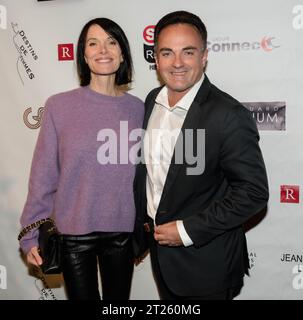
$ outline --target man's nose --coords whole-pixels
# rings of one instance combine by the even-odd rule
[[[174,60],[173,63],[174,67],[178,68],[183,66],[184,62],[183,63],[183,59],[181,54],[177,54],[174,56]]]

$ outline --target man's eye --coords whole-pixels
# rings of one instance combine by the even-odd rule
[[[187,55],[193,55],[194,53],[194,52],[190,50],[191,51],[185,51],[184,54]]]

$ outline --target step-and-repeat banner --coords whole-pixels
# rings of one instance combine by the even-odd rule
[[[19,220],[27,194],[27,187],[32,155],[39,130],[44,104],[49,96],[78,86],[75,64],[75,51],[78,36],[83,25],[89,20],[96,17],[108,17],[117,22],[124,30],[130,41],[135,70],[135,79],[131,93],[144,100],[148,92],[158,84],[152,52],[154,25],[166,13],[181,9],[191,11],[200,16],[207,26],[209,35],[208,41],[209,57],[207,74],[212,82],[241,101],[250,111],[260,130],[261,145],[267,168],[270,186],[270,198],[267,210],[254,218],[246,225],[251,269],[250,276],[245,278],[245,286],[237,299],[303,299],[303,219],[302,202],[303,172],[302,168],[303,158],[302,128],[303,116],[303,0],[269,0],[265,1],[221,0],[155,0],[151,1],[133,0],[122,1],[78,0],[59,0],[47,1],[25,0],[0,0],[0,103],[1,107],[0,134],[0,299],[66,299],[62,276],[44,276],[35,270],[28,268],[19,250],[17,236],[20,229]],[[148,256],[143,263],[135,268],[132,288],[131,299],[159,299],[152,275]]]

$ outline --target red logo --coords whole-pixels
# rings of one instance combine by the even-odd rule
[[[282,185],[281,188],[281,198],[280,202],[285,203],[299,203],[299,186],[287,185]]]
[[[261,46],[263,50],[267,51],[271,51],[276,48],[281,47],[278,45],[274,45],[272,42],[273,39],[275,39],[275,37],[265,37],[267,36],[263,37],[260,43]]]
[[[58,44],[58,59],[59,61],[74,60],[74,48],[73,43],[69,43],[71,44]]]
[[[154,44],[154,33],[155,25],[150,25],[146,27],[145,28],[143,32],[143,37],[145,41],[149,44]]]

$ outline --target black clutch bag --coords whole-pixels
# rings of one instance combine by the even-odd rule
[[[43,263],[40,267],[44,274],[56,274],[61,273],[61,268],[60,239],[60,235],[57,229],[54,221],[50,218],[46,218],[35,222],[30,225],[26,227],[19,233],[18,238],[19,241],[30,231],[38,227],[39,233],[38,241],[39,243],[39,253],[42,259]]]
[[[44,274],[56,274],[61,273],[61,269],[60,240],[60,236],[53,220],[48,220],[40,225],[39,230],[39,239],[38,237],[39,244],[39,248],[40,252],[39,252],[43,262],[41,266],[40,265],[41,269]]]

